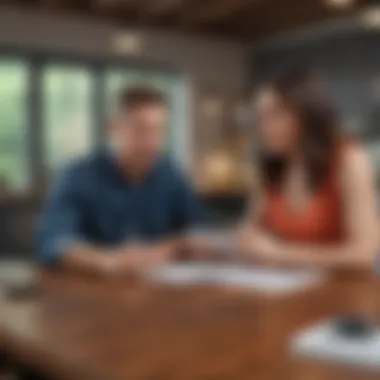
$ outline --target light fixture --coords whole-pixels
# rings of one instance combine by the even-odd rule
[[[231,183],[231,179],[234,173],[234,163],[231,157],[228,152],[223,150],[219,150],[208,155],[204,163],[203,169],[204,173],[203,173],[208,185],[211,186],[218,186],[225,185]]]
[[[111,43],[113,51],[119,55],[131,55],[129,54],[136,55],[141,53],[143,41],[142,37],[139,33],[135,32],[124,31],[120,31],[113,35]]]
[[[337,9],[345,9],[352,6],[354,4],[355,0],[325,0],[325,2],[329,7]]]
[[[360,18],[361,24],[366,28],[372,29],[376,29],[380,28],[380,6],[376,6],[378,7],[372,7],[367,9],[361,13]]]

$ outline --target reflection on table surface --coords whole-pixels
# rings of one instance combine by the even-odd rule
[[[179,288],[168,287],[139,279],[102,280],[57,272],[46,272],[41,274],[38,295],[22,300],[3,300],[4,317],[1,332],[1,342],[4,348],[20,361],[59,379],[196,379],[335,379],[339,378],[376,379],[378,375],[366,371],[324,364],[292,357],[287,348],[290,339],[296,331],[329,316],[350,313],[365,313],[376,318],[380,307],[380,300],[376,299],[376,293],[380,288],[380,283],[365,274],[336,274],[323,286],[288,297],[271,298],[255,294],[210,286]]]

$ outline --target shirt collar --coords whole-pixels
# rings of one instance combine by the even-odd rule
[[[116,157],[110,148],[105,148],[102,153],[103,159],[105,166],[106,171],[115,179],[125,185],[131,185],[134,183],[128,178],[128,174],[126,173],[118,166]],[[141,181],[140,180],[136,185],[148,183],[153,180],[160,171],[164,160],[162,156],[160,156],[151,168],[144,175]]]

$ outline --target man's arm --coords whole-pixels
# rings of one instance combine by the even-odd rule
[[[70,167],[60,175],[47,199],[37,233],[37,248],[38,258],[44,265],[58,264],[71,270],[101,274],[120,274],[130,271],[140,270],[165,261],[171,258],[180,248],[182,240],[178,237],[169,238],[155,243],[147,243],[122,245],[118,247],[104,247],[93,244],[86,240],[82,230],[86,209],[86,191],[83,187],[83,174]]]
[[[112,263],[105,250],[86,241],[83,235],[82,226],[86,205],[83,190],[81,187],[82,180],[80,171],[75,167],[65,169],[54,184],[45,204],[37,233],[37,247],[38,259],[45,265],[57,264],[77,270],[83,270],[93,272],[98,272],[107,270],[112,268]]]
[[[119,268],[125,271],[137,271],[147,269],[168,261],[176,257],[178,253],[184,248],[184,241],[181,235],[166,238],[160,241],[151,243],[143,243],[131,244],[120,248],[119,252],[114,255],[118,260]]]

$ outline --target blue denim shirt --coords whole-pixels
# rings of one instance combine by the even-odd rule
[[[44,262],[54,262],[65,252],[71,243],[78,241],[110,246],[136,239],[153,240],[161,238],[188,228],[200,218],[200,207],[191,188],[181,173],[166,157],[162,157],[140,183],[131,183],[116,165],[110,153],[104,151],[100,151],[87,158],[68,166],[59,176],[45,204],[37,234],[37,248],[38,258]]]

